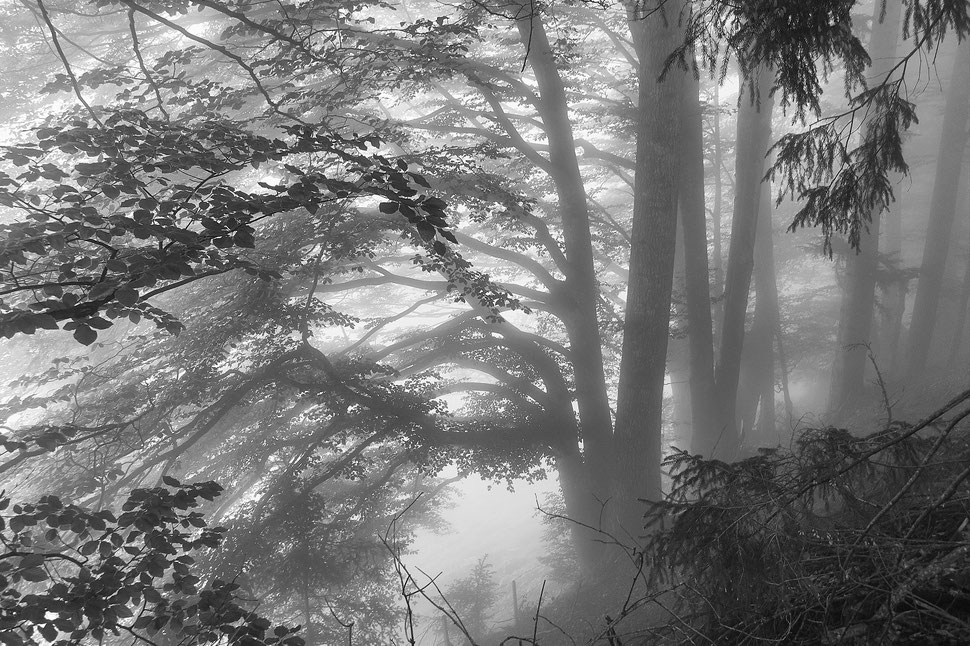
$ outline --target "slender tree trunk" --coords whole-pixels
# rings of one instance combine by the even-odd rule
[[[898,372],[901,352],[899,347],[906,296],[908,289],[908,279],[903,276],[902,259],[902,218],[903,198],[902,191],[897,191],[896,198],[891,207],[884,212],[883,240],[880,244],[884,250],[881,256],[888,267],[893,278],[883,288],[881,294],[879,348],[878,357],[887,374],[894,375]]]
[[[773,229],[771,185],[763,182],[755,252],[755,284],[756,302],[755,325],[764,329],[764,347],[762,361],[758,367],[759,401],[759,413],[757,425],[757,445],[763,445],[774,440],[776,431],[775,387],[775,357],[773,340],[780,327],[780,312],[774,255],[774,227]]]
[[[837,415],[846,411],[863,396],[865,375],[875,299],[875,277],[878,259],[878,235],[881,217],[875,213],[869,226],[868,234],[862,236],[862,250],[857,254],[851,251],[846,259],[845,281],[837,340],[837,354],[830,385],[829,412]]]
[[[566,288],[558,296],[567,302],[561,303],[570,344],[583,443],[592,496],[601,501],[608,500],[611,491],[610,476],[613,468],[611,412],[607,392],[596,307],[598,299],[586,196],[577,157],[564,86],[557,67],[557,63],[540,16],[532,11],[532,5],[523,5],[516,23],[523,45],[528,48],[528,61],[535,75],[540,97],[540,113],[549,144],[551,175],[556,187],[562,222],[565,253],[568,263],[565,273]]]
[[[692,76],[687,76],[681,112],[683,152],[681,162],[679,199],[683,246],[685,289],[689,351],[690,397],[691,405],[691,452],[701,452],[698,439],[712,436],[715,432],[714,348],[705,205],[702,120],[699,99],[699,82]],[[718,224],[715,228],[715,238],[719,237]],[[719,245],[715,243],[715,254],[719,253]],[[721,208],[716,204],[715,213]]]
[[[742,358],[741,377],[738,390],[738,409],[739,429],[742,443],[751,446],[761,445],[774,434],[774,361],[773,340],[779,319],[777,291],[775,283],[773,250],[772,209],[769,183],[762,183],[754,253],[755,310],[752,326],[746,335]]]
[[[691,407],[689,368],[689,342],[687,330],[689,326],[685,301],[685,264],[682,226],[677,226],[674,277],[672,299],[674,303],[672,310],[673,318],[671,326],[671,337],[668,344],[667,362],[672,401],[671,432],[670,438],[673,444],[680,447],[688,445],[692,418]]]
[[[956,205],[967,133],[966,129],[970,110],[970,40],[965,39],[958,47],[946,103],[929,218],[912,320],[910,327],[907,367],[910,376],[920,375],[925,369],[934,329],[951,233],[956,212]]]
[[[618,517],[621,533],[637,536],[642,526],[643,509],[636,499],[658,500],[661,495],[660,461],[664,379],[668,339],[677,217],[677,181],[679,150],[679,115],[684,72],[673,68],[662,83],[659,79],[665,62],[682,37],[680,23],[682,4],[661,1],[630,7],[630,27],[639,57],[639,90],[637,136],[637,153],[631,250],[615,433]]]
[[[310,594],[311,594],[310,573],[306,573],[304,578],[303,595],[303,605],[304,625],[306,628],[305,637],[308,643],[313,643],[312,639],[315,639],[315,635]]]
[[[967,325],[968,304],[970,306],[970,255],[968,255],[957,312],[957,321],[952,342],[950,348],[949,359],[949,366],[955,366],[961,361],[966,361],[961,352],[961,348]]]
[[[723,301],[724,269],[722,244],[723,186],[722,175],[723,155],[720,122],[720,110],[718,86],[716,83],[714,87],[713,141],[714,151],[713,167],[714,195],[712,212],[713,244],[714,294],[718,299],[713,307],[714,343],[718,342],[723,318]]]
[[[837,353],[830,384],[829,411],[837,416],[845,411],[861,398],[864,392],[866,367],[870,348],[875,296],[880,221],[885,205],[879,203],[873,209],[867,235],[862,236],[860,253],[850,252],[846,259],[846,277],[837,336]],[[885,6],[885,16],[882,15],[883,6],[878,2],[874,8],[873,25],[870,49],[873,62],[871,71],[876,83],[881,82],[892,65],[895,54],[901,7],[901,0],[889,0]]]
[[[761,69],[753,80],[756,96],[751,96],[751,88],[745,84],[739,101],[734,210],[731,239],[725,282],[724,317],[718,362],[715,373],[719,419],[719,426],[711,436],[702,438],[699,452],[706,456],[729,460],[736,458],[739,445],[739,433],[737,423],[737,396],[744,339],[746,313],[754,259],[754,249],[765,157],[770,139],[772,102],[769,93],[772,75],[767,69]]]

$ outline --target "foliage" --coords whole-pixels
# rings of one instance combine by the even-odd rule
[[[418,236],[438,255],[446,251],[438,236],[454,241],[445,221],[442,199],[420,192],[430,185],[404,162],[362,152],[381,143],[375,136],[350,141],[306,126],[286,126],[284,138],[268,138],[224,119],[174,124],[135,110],[118,110],[99,122],[73,120],[36,130],[37,143],[4,147],[0,160],[21,171],[0,171],[0,205],[10,208],[17,219],[0,225],[0,262],[4,267],[0,290],[0,334],[10,339],[16,333],[33,334],[37,328],[73,330],[74,339],[88,346],[117,318],[150,319],[170,332],[179,332],[183,326],[149,300],[195,280],[239,269],[267,279],[275,277],[238,251],[255,247],[256,222],[301,209],[315,215],[323,204],[365,196],[381,197],[380,212],[401,215],[415,226]],[[240,171],[273,162],[291,178],[277,183],[256,182],[262,190],[242,190]],[[324,212],[338,222],[347,216],[329,208]],[[306,170],[293,165],[297,157]],[[70,174],[60,169],[72,165]]]
[[[227,529],[219,551],[208,553],[199,568],[207,576],[234,576],[246,594],[264,600],[277,616],[300,616],[309,636],[324,640],[340,636],[328,609],[343,617],[368,617],[356,630],[358,638],[382,642],[397,621],[394,596],[387,575],[388,555],[376,537],[388,518],[421,492],[439,493],[442,485],[428,475],[455,457],[449,446],[470,436],[487,438],[491,425],[447,417],[419,381],[398,383],[390,367],[356,356],[330,358],[302,339],[302,330],[312,330],[325,348],[328,324],[353,325],[353,319],[329,308],[307,309],[306,289],[341,270],[345,253],[357,254],[374,240],[365,220],[329,220],[331,206],[317,214],[287,214],[259,223],[254,258],[280,278],[267,280],[237,271],[190,283],[165,295],[165,306],[185,327],[178,337],[123,321],[87,348],[68,343],[47,370],[17,378],[0,411],[11,422],[0,439],[6,452],[0,472],[26,482],[33,489],[86,500],[115,500],[167,473],[220,481],[230,492],[225,501],[209,509]],[[499,449],[473,459],[496,474],[536,461],[530,457],[503,458]],[[400,547],[406,547],[411,526],[434,520],[437,497],[428,495],[401,530]],[[317,261],[306,259],[305,244],[315,249]],[[26,462],[43,468],[19,469]]]
[[[772,68],[775,72],[777,86],[772,92],[780,92],[782,106],[792,106],[799,117],[804,118],[807,112],[820,113],[820,99],[823,83],[836,68],[844,70],[847,89],[864,84],[864,73],[870,61],[861,41],[852,28],[852,9],[857,3],[853,0],[826,0],[809,4],[788,0],[759,0],[737,4],[716,1],[696,3],[687,19],[686,46],[674,54],[682,57],[686,48],[701,50],[701,58],[713,74],[718,71],[722,80],[726,74],[729,60],[736,59],[745,79],[755,78],[758,67]]]
[[[785,134],[771,148],[776,158],[766,176],[781,182],[778,204],[786,197],[803,202],[791,225],[792,229],[805,226],[821,227],[827,251],[831,253],[830,238],[835,233],[846,235],[851,246],[856,249],[876,207],[893,203],[890,174],[909,172],[902,153],[902,136],[916,120],[915,105],[909,101],[904,79],[908,68],[921,56],[932,56],[942,37],[952,31],[960,41],[970,35],[970,5],[963,0],[918,0],[904,3],[904,37],[910,40],[902,55],[875,86],[867,87],[866,72],[872,62],[853,23],[855,0],[830,0],[808,3],[797,0],[766,0],[736,4],[714,0],[692,4],[689,15],[680,17],[686,24],[686,43],[671,55],[669,65],[678,60],[685,66],[688,53],[699,52],[701,62],[723,81],[730,60],[736,60],[746,82],[756,78],[758,68],[768,68],[774,73],[773,95],[780,94],[782,107],[791,109],[804,126],[810,114],[817,118],[802,131]],[[849,107],[834,114],[822,114],[823,85],[834,74],[841,74]]]
[[[197,574],[196,556],[223,543],[224,528],[208,528],[202,514],[194,510],[204,501],[212,501],[223,489],[213,482],[184,484],[165,476],[165,486],[133,490],[122,506],[120,516],[108,510],[95,511],[65,502],[54,496],[44,496],[35,503],[12,504],[9,496],[0,493],[0,539],[4,547],[0,559],[0,643],[10,646],[47,643],[62,646],[82,643],[87,639],[102,641],[123,635],[151,644],[173,639],[183,644],[226,643],[241,646],[303,646],[296,629],[274,624],[251,609],[238,596],[239,584],[214,578],[204,583]]]
[[[479,638],[486,634],[491,613],[491,609],[497,599],[497,583],[494,578],[494,568],[487,560],[487,555],[483,555],[476,563],[468,575],[453,582],[446,591],[445,596],[455,613],[461,620],[468,634]]]
[[[828,120],[824,124],[802,132],[785,134],[772,146],[777,158],[769,173],[772,178],[781,178],[782,187],[779,193],[779,203],[785,196],[804,201],[788,230],[806,226],[820,226],[825,240],[825,250],[832,255],[831,237],[836,233],[845,234],[851,248],[859,250],[863,234],[876,208],[892,203],[894,199],[890,175],[894,173],[907,173],[909,168],[902,155],[902,134],[917,120],[915,106],[900,95],[900,80],[888,85],[879,85],[852,98],[850,111]],[[842,128],[847,120],[855,119],[860,110],[870,111],[865,134],[857,145],[849,147]]]
[[[662,629],[672,643],[694,643],[698,632],[717,644],[754,644],[769,641],[790,644],[964,644],[970,637],[966,622],[970,615],[970,552],[967,547],[970,448],[965,420],[970,419],[970,390],[918,425],[898,424],[866,438],[855,438],[843,429],[827,428],[805,432],[792,451],[770,450],[732,465],[680,453],[667,460],[675,474],[671,500],[653,508],[658,531],[645,554],[665,579],[677,603],[673,620]],[[921,434],[933,424],[936,432]]]

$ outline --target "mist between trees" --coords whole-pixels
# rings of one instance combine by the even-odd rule
[[[0,3],[0,380],[0,644],[348,644],[970,644],[970,321],[970,186],[966,153],[970,107],[970,4],[966,0],[561,2],[12,0]],[[535,515],[424,552],[460,518],[501,518],[489,491],[462,497],[480,479],[529,499]]]

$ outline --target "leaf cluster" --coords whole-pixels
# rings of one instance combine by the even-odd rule
[[[78,121],[36,130],[36,143],[5,147],[0,158],[12,171],[0,170],[0,205],[11,209],[16,219],[0,226],[0,262],[4,267],[0,289],[0,333],[8,339],[18,333],[33,334],[38,328],[72,330],[76,340],[88,346],[119,317],[138,323],[144,316],[173,334],[182,330],[181,323],[150,303],[149,299],[203,277],[240,269],[262,278],[276,277],[241,252],[256,246],[257,223],[279,214],[302,210],[314,216],[323,204],[374,195],[391,200],[381,210],[402,213],[426,242],[439,235],[452,242],[441,199],[418,192],[430,185],[421,175],[406,172],[407,163],[363,152],[381,142],[372,137],[352,141],[302,126],[288,128],[286,138],[268,138],[226,121],[179,124],[153,119],[139,111],[116,111],[102,124]],[[276,184],[258,182],[261,192],[239,188],[243,170],[274,161],[294,179]],[[302,162],[314,158],[307,171],[295,165]],[[72,173],[61,170],[67,160],[73,163]],[[342,219],[347,216],[330,210],[328,216]],[[444,252],[443,244],[435,240],[435,250]]]
[[[196,573],[196,554],[221,545],[224,529],[210,528],[195,507],[218,496],[223,489],[213,482],[186,484],[165,476],[163,486],[132,491],[117,514],[107,510],[96,511],[65,502],[54,496],[45,496],[35,503],[12,504],[9,495],[0,495],[0,541],[0,643],[11,646],[45,643],[64,646],[125,635],[152,644],[170,637],[191,644],[224,643],[246,646],[303,646],[296,629],[277,625],[241,605],[237,584],[217,579],[204,583]]]

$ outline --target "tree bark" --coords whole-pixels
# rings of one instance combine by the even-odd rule
[[[636,168],[631,250],[615,433],[618,517],[621,535],[637,536],[641,531],[643,510],[636,499],[660,500],[661,492],[661,435],[665,368],[668,340],[677,216],[677,180],[679,149],[679,114],[684,73],[673,68],[663,82],[659,80],[666,59],[683,38],[680,23],[682,4],[661,1],[631,6],[628,11],[631,32],[639,57],[638,81],[639,85]]]
[[[962,159],[967,137],[966,128],[970,111],[970,40],[965,39],[958,47],[949,89],[947,94],[929,218],[912,320],[910,328],[907,366],[909,377],[921,374],[926,366],[936,319],[950,237],[956,212],[956,204],[962,167]]]
[[[708,437],[699,438],[699,454],[730,461],[736,458],[739,446],[739,433],[737,419],[737,396],[744,339],[746,313],[754,259],[754,250],[765,158],[770,137],[772,101],[769,95],[772,77],[768,69],[760,69],[752,81],[756,96],[751,95],[751,87],[745,83],[742,87],[738,117],[734,213],[724,292],[724,319],[718,361],[715,373],[719,424]]]

